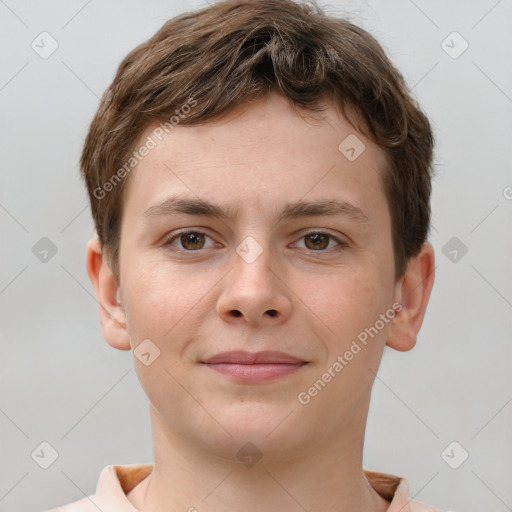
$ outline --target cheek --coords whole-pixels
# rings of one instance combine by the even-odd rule
[[[375,322],[381,312],[387,308],[384,298],[384,292],[379,273],[367,266],[359,272],[352,268],[341,274],[330,279],[328,289],[322,294],[318,308],[326,318],[326,324],[332,327],[340,341],[347,340],[355,336],[370,323]]]
[[[174,276],[164,265],[155,263],[143,265],[134,258],[124,266],[124,281],[121,275],[127,323],[133,354],[134,366],[141,385],[149,400],[157,410],[165,410],[167,403],[179,404],[183,399],[183,390],[178,383],[184,380],[183,370],[179,364],[184,349],[189,341],[194,335],[194,325],[198,324],[194,307],[197,297],[191,285],[187,285],[184,277]],[[143,358],[148,352],[150,357]]]
[[[321,393],[323,398],[316,405],[321,407],[329,403],[336,403],[343,396],[346,404],[340,407],[330,420],[334,425],[350,410],[354,410],[369,393],[382,356],[389,324],[380,320],[381,314],[385,314],[391,306],[388,297],[389,293],[378,271],[378,267],[366,267],[366,272],[362,273],[355,272],[333,281],[327,293],[329,300],[324,302],[323,318],[335,333],[323,338],[328,350],[328,357],[319,367],[317,377],[324,382],[330,382]]]
[[[150,263],[145,265],[139,264],[134,260],[133,264],[124,266],[125,275],[121,279],[128,325],[135,345],[142,339],[147,338],[154,339],[157,344],[168,345],[168,340],[176,337],[176,333],[193,324],[196,315],[198,298],[204,295],[199,282],[182,274],[173,273],[169,267],[162,262]]]
[[[381,264],[375,261],[373,265],[365,265],[364,271],[357,272],[352,268],[349,273],[332,280],[326,294],[329,300],[324,301],[323,318],[335,333],[330,332],[323,338],[328,350],[328,355],[321,368],[322,372],[330,370],[337,376],[330,392],[325,395],[333,399],[339,393],[350,397],[355,403],[370,390],[381,359],[392,315],[387,314],[386,321],[381,320],[381,315],[390,312],[392,292],[387,282],[387,276],[382,271]],[[339,364],[334,368],[332,366],[337,360]]]

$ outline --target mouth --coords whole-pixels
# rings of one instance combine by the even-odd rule
[[[243,351],[232,351],[218,354],[201,363],[217,372],[240,381],[253,382],[265,382],[285,377],[297,371],[307,364],[308,362],[286,353],[274,351],[264,351],[256,353],[251,353]]]

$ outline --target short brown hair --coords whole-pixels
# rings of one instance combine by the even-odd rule
[[[86,183],[97,233],[115,274],[119,272],[118,263],[121,219],[128,161],[136,141],[151,121],[166,121],[193,97],[195,108],[178,120],[182,125],[203,124],[228,112],[247,100],[257,100],[273,89],[286,97],[293,106],[312,112],[322,111],[321,100],[327,98],[339,105],[344,114],[350,106],[363,123],[357,128],[385,151],[389,164],[383,176],[384,189],[390,210],[396,279],[404,276],[409,258],[418,254],[429,233],[432,162],[434,139],[429,122],[409,93],[403,78],[374,37],[348,20],[328,15],[314,2],[297,2],[290,0],[226,0],[192,13],[185,13],[167,21],[154,36],[130,52],[122,62],[112,83],[104,93],[86,138],[81,159],[81,171]]]

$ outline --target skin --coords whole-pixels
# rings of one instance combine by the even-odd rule
[[[410,260],[405,278],[395,280],[390,213],[380,180],[386,162],[384,152],[351,126],[338,109],[329,103],[320,120],[299,118],[286,99],[273,92],[267,98],[238,108],[224,117],[200,126],[176,126],[139,164],[128,178],[121,230],[119,277],[113,275],[97,238],[90,240],[87,250],[87,270],[98,297],[104,337],[112,347],[131,351],[148,338],[161,352],[148,367],[134,356],[135,371],[150,402],[155,470],[127,496],[140,511],[222,511],[384,511],[390,505],[367,483],[362,466],[363,443],[371,390],[385,344],[401,352],[413,348],[424,317],[434,278],[433,246],[426,242],[418,256]],[[263,383],[243,383],[214,371],[200,361],[228,350],[279,350],[308,361],[301,369],[281,379]],[[309,389],[362,332],[396,303],[403,305],[401,310],[306,406],[297,401],[298,394]],[[277,221],[277,216],[289,201],[346,200],[362,210],[368,221],[358,221],[344,214],[308,216]],[[194,199],[205,199],[238,214],[228,219],[178,213],[144,216],[145,210],[175,194]],[[337,148],[349,134],[355,134],[367,147],[355,161],[349,161]],[[235,250],[248,235],[255,239],[263,252],[248,264]],[[261,454],[261,459],[249,468],[236,455],[249,440]],[[185,228],[207,235],[183,245],[176,232]],[[341,247],[335,239],[311,235],[325,232],[348,244]],[[141,145],[157,125],[150,125],[140,138]]]

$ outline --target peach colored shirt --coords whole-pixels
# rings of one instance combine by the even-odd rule
[[[61,507],[49,510],[45,512],[99,512],[139,512],[127,498],[127,494],[146,477],[150,474],[153,468],[153,464],[143,465],[110,465],[105,467],[100,475],[95,494],[89,496]],[[365,475],[371,485],[382,497],[391,502],[387,512],[440,512],[439,510],[410,499],[407,480],[393,475],[365,470]]]

